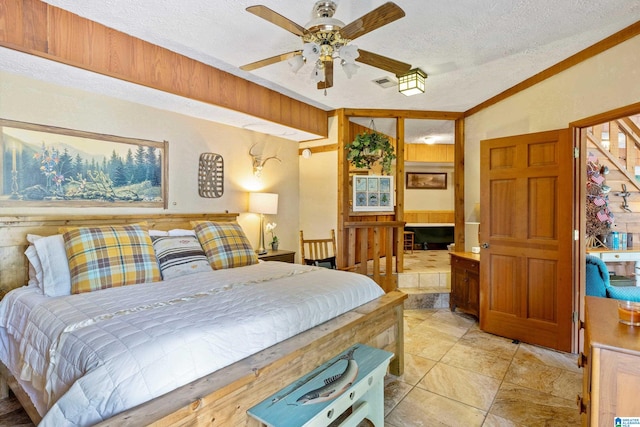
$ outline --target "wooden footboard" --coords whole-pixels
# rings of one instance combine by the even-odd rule
[[[406,294],[398,291],[386,294],[378,299],[280,343],[151,401],[113,417],[97,426],[230,426],[261,425],[246,415],[246,410],[312,370],[355,343],[361,343],[388,350],[396,354],[390,365],[391,374],[400,375],[404,368],[403,319],[403,304]]]

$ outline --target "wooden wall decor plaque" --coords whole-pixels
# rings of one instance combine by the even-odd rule
[[[223,158],[221,155],[214,153],[201,153],[199,161],[198,184],[198,190],[200,197],[209,198],[218,198],[222,196],[224,191],[223,178],[224,180],[224,165]]]

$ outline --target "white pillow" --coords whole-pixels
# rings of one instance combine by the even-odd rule
[[[205,253],[196,236],[159,236],[152,238],[153,246],[161,273],[163,280],[204,271],[212,271],[211,267]]]
[[[195,230],[191,229],[173,229],[168,231],[168,235],[171,236],[196,236],[196,234]]]
[[[28,285],[36,285],[42,289],[43,277],[42,265],[38,256],[36,248],[32,245],[29,245],[27,249],[24,253],[27,258],[29,262],[29,278]]]
[[[43,276],[42,287],[45,295],[53,297],[67,295],[71,295],[71,279],[67,256],[65,251],[64,240],[61,234],[45,237],[34,240],[34,245],[42,267]]]
[[[170,234],[166,231],[160,230],[150,229],[149,231],[149,235],[152,237],[167,236]]]
[[[26,237],[29,244],[34,244],[35,241],[44,237],[44,236],[32,234],[27,234],[27,236]]]

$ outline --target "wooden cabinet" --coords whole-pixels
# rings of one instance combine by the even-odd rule
[[[295,251],[283,250],[278,250],[274,251],[269,249],[266,254],[258,255],[258,259],[266,261],[278,261],[290,263],[295,263]]]
[[[450,308],[453,312],[456,308],[479,317],[479,281],[480,255],[468,252],[450,252],[451,260],[451,281]]]
[[[585,297],[585,340],[584,349],[578,360],[578,364],[584,368],[582,396],[578,400],[583,417],[583,426],[614,426],[614,417],[640,417],[640,345],[640,328],[627,326],[618,322],[617,307],[617,300],[597,297]]]

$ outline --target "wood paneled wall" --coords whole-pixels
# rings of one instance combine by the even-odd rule
[[[0,0],[0,45],[5,47],[163,91],[234,110],[322,136],[328,136],[327,112],[169,50],[107,27],[37,0]]]
[[[404,157],[405,161],[410,162],[448,163],[453,163],[455,159],[455,148],[454,144],[436,144],[432,145],[420,144],[405,144],[405,152]]]
[[[406,223],[454,223],[455,219],[455,211],[435,211],[422,210],[418,211],[404,211],[404,219]]]

